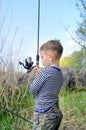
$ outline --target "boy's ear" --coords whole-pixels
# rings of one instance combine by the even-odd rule
[[[52,60],[53,55],[52,54],[50,51],[48,55],[51,60]]]

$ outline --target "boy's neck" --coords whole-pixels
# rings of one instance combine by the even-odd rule
[[[58,66],[59,68],[59,62],[57,60],[56,63],[52,63],[51,66]]]

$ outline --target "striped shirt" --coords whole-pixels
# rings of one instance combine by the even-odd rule
[[[30,93],[33,95],[35,95],[35,108],[40,109],[44,109],[48,108],[52,106],[56,103],[57,103],[59,99],[58,95],[63,83],[63,76],[62,72],[60,68],[53,66],[49,66],[51,67],[46,67],[40,70],[37,76],[34,80],[30,87]]]

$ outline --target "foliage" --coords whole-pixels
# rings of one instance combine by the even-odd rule
[[[85,124],[86,120],[86,100],[85,102],[86,96],[86,89],[78,87],[71,91],[70,90],[66,90],[62,89],[59,96],[60,96],[60,106],[62,109],[64,117],[61,124],[61,130],[64,129],[67,125],[72,124],[76,127],[78,128],[81,125]],[[23,117],[27,119],[32,119],[34,105],[34,101],[33,96],[30,96],[27,85],[26,87],[22,86],[18,86],[19,90],[16,90],[14,96],[14,105],[12,105],[11,100],[11,98],[8,99],[9,107],[10,110],[13,111],[17,112]],[[0,109],[0,130],[20,130],[18,129],[27,130],[31,130],[32,124],[29,123],[10,113],[3,109]],[[4,104],[3,102],[2,106]],[[81,120],[79,119],[80,117],[81,119]]]
[[[86,48],[86,1],[84,0],[78,0],[80,1],[76,1],[76,6],[78,9],[80,13],[81,19],[82,17],[82,22],[80,23],[78,23],[78,29],[76,31],[77,36],[80,40],[81,44]]]
[[[86,57],[86,49],[81,49],[80,51],[76,51],[71,54],[70,56],[66,57],[65,57],[62,59],[60,65],[61,63],[61,67],[65,67],[68,66],[72,67],[76,69],[76,71],[80,71],[80,70],[82,66],[82,60],[85,55]]]
[[[24,87],[25,86],[20,86],[16,87],[16,88],[14,92],[14,94],[13,98],[11,94],[10,91],[8,96],[6,96],[6,100],[8,105],[7,107],[4,101],[3,103],[3,99],[1,95],[0,97],[1,101],[0,105],[2,109],[0,111],[0,130],[15,130],[15,129],[17,130],[21,129],[25,130],[23,129],[28,129],[30,130],[31,128],[31,124],[28,122],[18,117],[17,115],[21,115],[23,117],[28,120],[31,120],[33,112],[33,108],[34,104],[33,97],[29,94],[29,90],[28,86]],[[10,112],[14,112],[16,115],[16,116],[13,114]],[[11,111],[6,111],[9,110]]]
[[[75,129],[80,128],[78,127],[84,124],[85,124],[86,120],[86,101],[85,103],[86,93],[85,95],[86,91],[86,88],[77,87],[72,91],[68,91],[70,90],[66,91],[62,90],[60,94],[60,100],[61,100],[60,104],[63,112],[64,117],[62,122],[62,126],[60,127],[65,128],[66,126],[67,125],[73,125]]]

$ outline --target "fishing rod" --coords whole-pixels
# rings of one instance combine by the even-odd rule
[[[39,37],[40,25],[40,0],[38,0],[38,19],[37,32],[37,50],[36,61],[36,65],[39,66]]]
[[[39,66],[39,39],[40,25],[40,0],[38,0],[38,14],[37,27],[37,48],[36,61],[36,66]],[[20,61],[19,62],[20,66],[21,64],[26,70],[27,68],[27,72],[30,72],[35,66],[32,67],[33,63],[32,58],[31,57],[27,57],[29,58],[25,59],[25,64]],[[29,60],[28,61],[28,59],[29,59]],[[27,62],[26,63],[26,61],[27,61]]]
[[[37,20],[37,54],[36,54],[36,65],[39,66],[39,32],[40,32],[40,0],[38,0],[38,20]],[[22,63],[21,61],[19,63],[20,65],[23,65],[24,68],[27,69],[29,73],[34,68],[32,66],[33,65],[32,61],[31,61],[32,60],[31,57],[29,57],[31,60],[30,59],[27,65],[24,65],[24,63]],[[25,63],[27,59],[25,59]],[[26,64],[26,63],[25,64]]]
[[[15,116],[20,118],[24,120],[25,121],[29,122],[29,123],[33,124],[32,120],[27,119],[21,116],[18,112],[14,112],[10,110],[4,106],[1,106],[1,109],[3,109],[8,112],[12,114],[12,115],[16,115]]]

